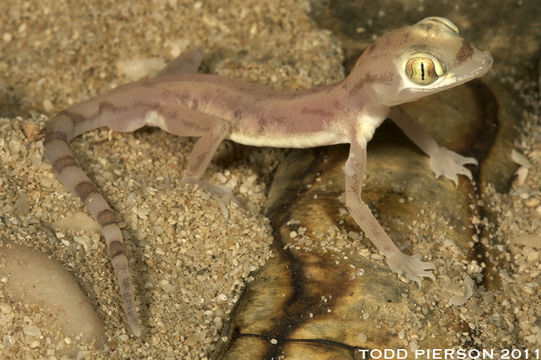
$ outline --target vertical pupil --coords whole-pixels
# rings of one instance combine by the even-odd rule
[[[421,62],[421,78],[424,82],[425,73],[424,72],[424,64],[425,63]]]

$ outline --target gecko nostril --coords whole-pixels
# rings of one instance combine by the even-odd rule
[[[483,64],[487,64],[489,65],[493,63],[493,58],[489,51],[483,51],[481,54],[482,59],[483,57],[482,62]]]

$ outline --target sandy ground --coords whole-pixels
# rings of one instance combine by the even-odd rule
[[[6,116],[0,119],[0,235],[2,239],[24,244],[49,254],[75,277],[105,323],[106,347],[100,351],[92,351],[92,346],[62,333],[60,320],[43,307],[13,300],[4,285],[9,279],[3,276],[0,283],[0,358],[56,359],[63,358],[204,359],[217,345],[228,340],[219,334],[246,281],[270,257],[271,231],[267,221],[261,214],[270,173],[275,168],[281,152],[273,150],[249,150],[243,162],[227,168],[212,164],[206,175],[211,181],[230,187],[246,205],[247,211],[230,206],[227,222],[215,200],[199,189],[179,187],[179,180],[193,142],[153,130],[124,135],[100,129],[73,141],[73,149],[82,166],[118,213],[126,241],[130,265],[136,280],[138,304],[145,328],[142,339],[135,339],[127,329],[111,267],[98,232],[79,200],[66,192],[42,157],[42,142],[24,134],[25,123],[41,130],[50,115],[72,104],[100,93],[158,68],[190,46],[202,46],[206,51],[203,67],[205,71],[259,82],[278,89],[294,89],[312,87],[342,78],[341,53],[337,43],[327,32],[317,28],[307,14],[308,2],[291,0],[278,2],[244,1],[233,2],[168,0],[138,2],[126,1],[109,2],[45,1],[1,2],[0,85],[2,112]],[[232,151],[224,144],[217,157],[226,156]],[[88,230],[72,230],[75,223]]]
[[[212,164],[206,175],[209,180],[231,187],[247,205],[248,211],[230,207],[227,222],[215,201],[200,189],[179,187],[182,170],[193,143],[156,130],[122,134],[101,130],[85,134],[71,144],[79,161],[119,215],[132,270],[137,282],[137,295],[145,329],[142,339],[135,339],[127,329],[111,267],[98,231],[92,229],[92,221],[77,218],[86,212],[79,200],[66,192],[43,161],[41,141],[26,136],[23,124],[31,123],[42,129],[50,114],[102,92],[141,74],[128,66],[152,58],[151,64],[164,64],[189,46],[200,45],[207,49],[203,66],[205,71],[258,82],[279,89],[299,89],[327,83],[343,78],[342,57],[338,42],[328,32],[318,28],[308,16],[309,2],[292,0],[264,2],[256,0],[238,2],[173,0],[136,2],[120,1],[108,2],[44,1],[0,2],[0,112],[0,238],[21,243],[49,254],[75,277],[105,323],[106,347],[99,351],[61,332],[58,318],[43,308],[12,300],[0,281],[0,358],[43,359],[77,358],[116,359],[204,359],[222,342],[227,341],[220,332],[246,281],[251,281],[250,273],[269,259],[271,238],[268,222],[261,214],[270,175],[282,153],[275,150],[249,150],[245,160],[226,167]],[[541,348],[540,254],[541,200],[541,131],[538,112],[524,112],[524,136],[516,142],[516,150],[527,158],[509,194],[494,194],[492,206],[499,215],[498,224],[491,224],[498,237],[505,240],[501,250],[510,266],[502,272],[502,291],[486,301],[486,309],[468,308],[470,320],[487,312],[500,315],[498,322],[481,321],[503,345],[509,332],[522,339],[521,347]],[[79,221],[90,229],[73,231],[67,224]],[[229,149],[223,145],[218,156],[227,157]],[[534,108],[537,95],[525,94]]]

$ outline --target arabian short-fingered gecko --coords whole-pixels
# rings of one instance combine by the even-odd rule
[[[175,64],[154,78],[141,80],[118,87],[109,92],[71,107],[59,113],[50,121],[44,142],[45,154],[55,173],[67,189],[78,196],[101,227],[120,288],[128,323],[136,336],[142,334],[134,300],[134,292],[121,232],[111,208],[77,163],[68,145],[69,140],[87,131],[102,127],[124,132],[133,131],[144,126],[152,126],[180,136],[199,137],[188,159],[182,182],[198,184],[223,200],[234,200],[231,190],[200,180],[220,143],[226,138],[246,145],[303,148],[344,143],[350,143],[350,153],[345,165],[346,206],[354,220],[372,242],[385,256],[386,262],[393,271],[419,283],[423,277],[433,278],[434,265],[420,260],[420,255],[408,256],[401,252],[388,236],[361,198],[361,190],[366,161],[366,145],[376,129],[389,115],[408,137],[430,157],[430,165],[437,176],[444,175],[457,183],[457,173],[472,177],[465,164],[476,164],[476,159],[463,157],[438,145],[433,139],[402,112],[390,108],[458,85],[483,75],[491,68],[492,60],[490,53],[478,50],[459,36],[457,27],[444,17],[428,17],[412,26],[400,28],[382,36],[362,53],[349,75],[340,82],[304,91],[281,93],[255,85],[214,75],[196,74],[201,58],[197,51],[181,55]]]

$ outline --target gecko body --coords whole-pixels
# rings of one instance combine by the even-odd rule
[[[141,331],[134,300],[134,292],[121,232],[111,208],[74,159],[68,144],[71,139],[87,131],[102,127],[124,132],[133,131],[144,126],[154,126],[180,136],[199,137],[188,159],[181,183],[197,183],[224,201],[235,200],[231,190],[200,180],[219,144],[226,138],[247,145],[302,148],[345,143],[350,143],[350,152],[344,168],[346,177],[346,205],[355,221],[373,243],[385,256],[386,262],[393,271],[419,283],[423,277],[433,277],[431,263],[421,261],[419,255],[408,256],[400,251],[385,232],[361,198],[361,190],[366,161],[366,145],[388,114],[413,142],[430,156],[430,165],[437,175],[443,175],[456,182],[458,173],[472,177],[465,164],[476,164],[475,159],[463,157],[438,145],[432,138],[403,113],[391,107],[456,86],[486,73],[493,63],[489,53],[478,50],[459,36],[457,27],[445,18],[429,17],[411,26],[398,29],[382,36],[361,55],[350,74],[340,82],[308,90],[295,92],[277,92],[257,85],[213,75],[195,74],[202,58],[198,52],[185,53],[158,76],[124,85],[58,113],[49,123],[44,143],[45,153],[59,179],[67,189],[78,196],[101,227],[118,281],[128,322],[134,334],[139,336]]]

